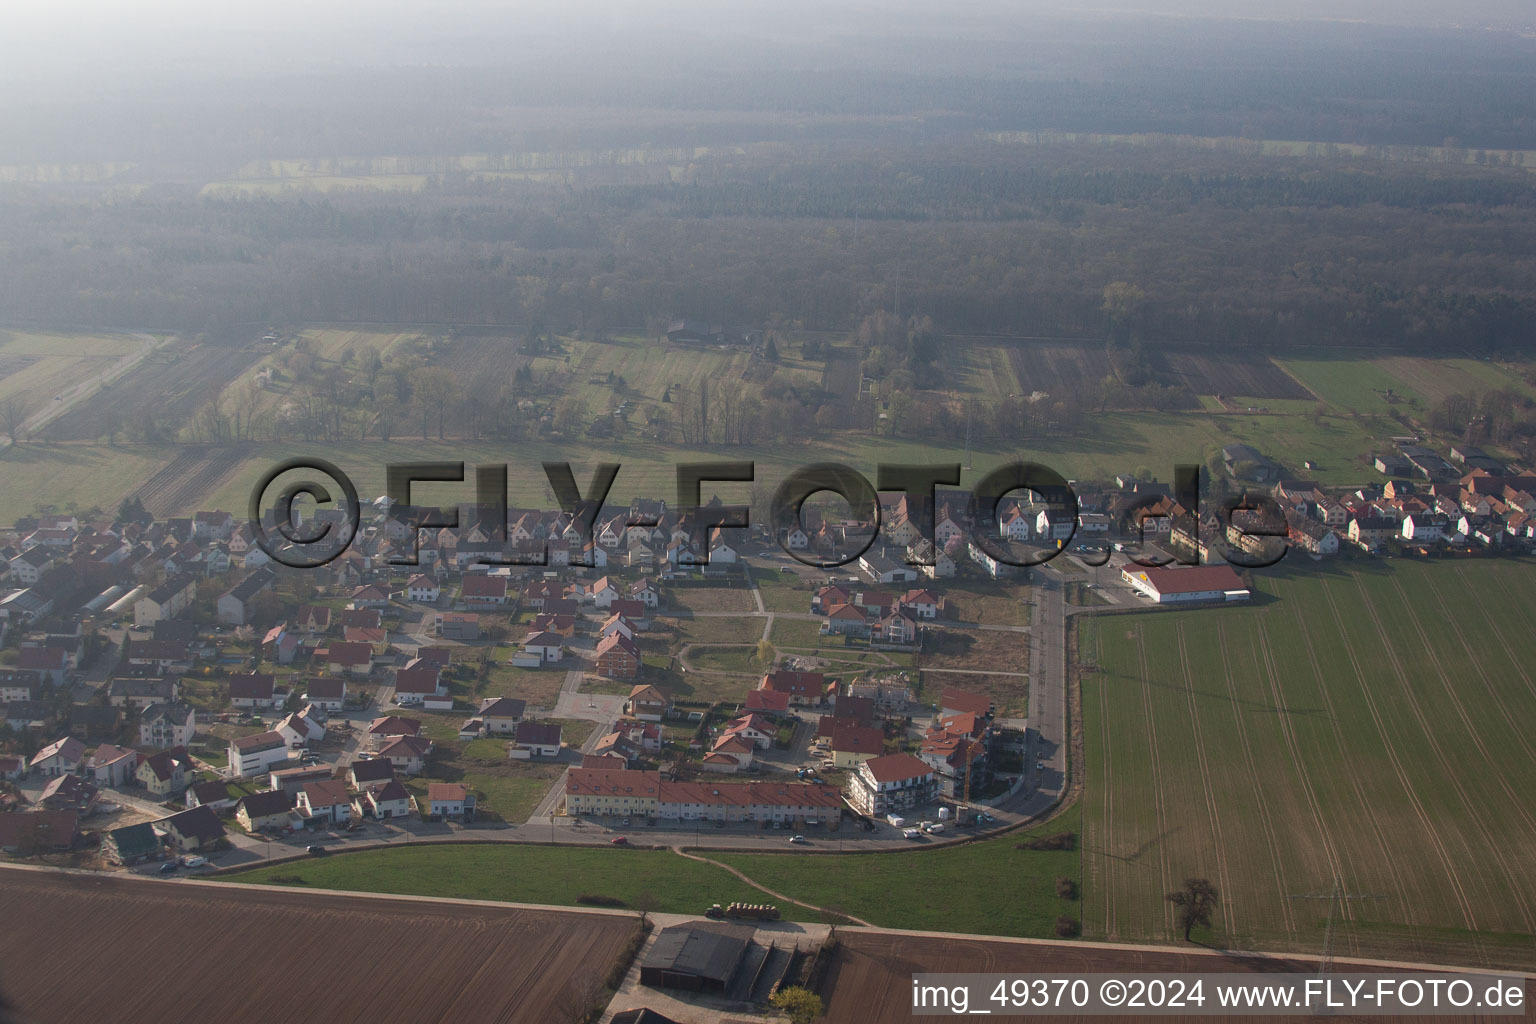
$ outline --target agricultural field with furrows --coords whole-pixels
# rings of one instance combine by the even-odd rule
[[[391,1020],[560,1021],[577,1019],[593,986],[600,986],[639,926],[634,915],[581,914],[277,890],[5,870],[0,873],[0,911],[10,925],[0,937],[5,999],[26,1019],[67,1021],[95,1019],[185,1021],[224,1020]],[[196,969],[147,969],[146,949],[195,951]],[[89,970],[60,970],[59,950],[91,949]],[[274,870],[292,877],[320,866],[309,863]],[[98,942],[101,934],[134,936],[131,942]],[[296,993],[302,993],[302,1011],[295,1010]],[[403,969],[380,969],[385,964],[410,965]]]
[[[146,344],[143,337],[126,334],[84,334],[43,332],[19,330],[0,330],[0,402],[15,398],[28,416],[45,410],[57,395],[112,368],[115,363],[138,352]],[[6,430],[6,424],[0,424],[0,433]]]
[[[1188,876],[1208,877],[1222,894],[1210,941],[1226,947],[1321,951],[1329,912],[1328,894],[1338,885],[1351,898],[1336,907],[1335,953],[1529,968],[1536,965],[1536,745],[1525,726],[1536,713],[1536,686],[1529,612],[1536,588],[1529,562],[1510,560],[1422,563],[1400,561],[1260,572],[1253,606],[1080,619],[1087,786],[1084,801],[1085,935],[1118,941],[1169,941],[1176,933],[1166,894]]]

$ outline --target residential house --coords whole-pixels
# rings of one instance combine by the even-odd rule
[[[376,750],[400,737],[407,736],[421,736],[421,722],[417,719],[400,716],[383,716],[373,720],[369,728],[369,744]]]
[[[917,573],[913,567],[898,562],[884,554],[870,551],[860,557],[858,564],[862,571],[877,583],[885,584],[916,581]]]
[[[477,615],[471,613],[445,612],[435,616],[435,633],[446,639],[461,642],[470,642],[478,640],[481,635],[480,621]]]
[[[212,849],[225,838],[225,830],[216,812],[208,806],[200,806],[177,813],[164,821],[168,836],[175,847],[184,851],[195,851]]]
[[[585,590],[584,598],[599,609],[607,609],[615,600],[619,599],[622,595],[616,583],[612,578],[605,576],[590,584]]]
[[[397,773],[408,775],[419,775],[424,768],[425,760],[431,749],[431,742],[420,736],[400,736],[384,744],[377,753],[378,759],[389,761]]]
[[[331,677],[320,677],[308,680],[303,699],[312,706],[331,713],[338,713],[344,710],[347,691],[346,679]]]
[[[454,783],[430,783],[428,789],[429,815],[434,819],[472,821],[475,813],[475,797],[465,786]]]
[[[72,848],[78,836],[79,813],[72,809],[0,813],[0,851],[11,853],[65,852]]]
[[[504,606],[508,603],[508,594],[507,577],[479,573],[464,576],[461,586],[460,601],[462,606],[469,608],[496,608]]]
[[[270,709],[278,707],[280,703],[277,697],[275,687],[275,675],[266,673],[233,674],[229,679],[229,695],[231,705],[236,708],[247,709]]]
[[[387,781],[370,785],[364,789],[352,801],[352,812],[355,817],[364,817],[380,820],[398,819],[408,817],[411,809],[411,798],[407,789],[398,781],[392,779]]]
[[[10,755],[0,755],[0,781],[15,782],[23,778],[25,774],[25,762],[20,756]]]
[[[947,687],[941,691],[940,712],[942,717],[970,714],[982,718],[988,718],[995,713],[995,702],[991,696],[955,688]]]
[[[98,785],[105,788],[116,788],[128,785],[135,779],[139,756],[133,749],[118,747],[107,742],[98,746],[87,763],[92,776]]]
[[[442,682],[440,669],[419,659],[414,659],[405,666],[396,671],[395,701],[402,706],[424,705],[427,701],[448,696],[446,687]]]
[[[878,727],[861,725],[853,722],[834,719],[827,738],[833,761],[839,768],[853,768],[863,761],[884,754],[884,731]]]
[[[382,758],[369,758],[355,761],[347,768],[347,782],[354,788],[361,791],[372,785],[394,780],[394,765],[390,760]]]
[[[293,803],[293,795],[285,790],[280,788],[245,796],[236,802],[235,819],[249,832],[282,829],[288,827]]]
[[[18,670],[34,673],[41,680],[49,685],[60,686],[65,683],[70,665],[69,652],[60,646],[23,646],[17,652],[16,666]]]
[[[522,643],[522,651],[529,659],[536,659],[537,664],[552,664],[560,661],[563,655],[563,638],[556,634],[547,632],[529,634]]]
[[[333,641],[327,646],[325,658],[328,673],[335,674],[367,675],[372,670],[373,648],[370,643],[354,641]]]
[[[791,706],[799,706],[825,703],[828,696],[828,681],[822,673],[785,670],[775,670],[764,673],[759,683],[759,689],[767,689],[786,694]]]
[[[153,704],[173,701],[177,698],[178,686],[174,678],[114,678],[108,683],[107,694],[109,704],[114,707],[126,707],[147,708]]]
[[[721,736],[738,736],[752,743],[760,749],[767,749],[772,746],[776,735],[776,728],[772,722],[757,715],[747,714],[732,719],[725,724],[721,732]]]
[[[618,632],[613,632],[599,641],[595,653],[595,671],[599,676],[618,679],[632,679],[639,675],[642,662],[642,656],[639,648],[633,640]]]
[[[877,816],[922,806],[933,801],[936,790],[935,774],[931,766],[912,754],[899,753],[870,758],[861,762],[853,775],[847,798],[850,805],[861,814]]]
[[[338,780],[323,780],[304,784],[297,797],[295,807],[305,819],[317,819],[336,824],[344,824],[350,820],[352,805],[345,783]]]
[[[251,620],[251,603],[258,595],[271,587],[277,578],[270,568],[263,567],[252,572],[243,580],[218,598],[216,606],[216,617],[219,622],[230,625],[244,625]]]
[[[95,783],[78,775],[60,775],[50,780],[43,789],[37,800],[37,806],[51,810],[73,809],[84,818],[93,812],[101,794]]]
[[[441,594],[441,586],[434,577],[418,574],[410,579],[406,586],[406,597],[409,602],[414,603],[435,604],[439,601]]]
[[[185,803],[187,807],[208,806],[218,812],[235,806],[236,798],[230,794],[228,783],[221,780],[212,780],[187,787],[185,794]]]
[[[526,708],[526,701],[503,696],[483,699],[476,717],[482,720],[485,732],[490,735],[515,735],[519,726],[523,721]]]
[[[669,714],[672,706],[670,697],[658,687],[650,684],[640,684],[632,688],[624,706],[624,713],[641,721],[660,722]]]
[[[289,750],[287,741],[281,733],[274,731],[236,738],[230,741],[227,752],[229,766],[236,777],[246,777],[269,772],[273,766],[281,764],[289,759]]]
[[[562,745],[560,724],[550,722],[525,721],[517,725],[513,742],[509,748],[509,757],[515,759],[559,758]]]
[[[0,705],[16,701],[25,701],[37,699],[42,683],[41,679],[36,673],[8,668],[0,670]]]
[[[365,584],[354,589],[350,595],[349,608],[355,609],[370,608],[381,609],[387,607],[389,603],[389,592],[384,586],[377,584]]]
[[[76,773],[80,768],[85,758],[85,745],[75,738],[66,736],[45,746],[35,754],[29,763],[30,773],[45,778],[51,778],[59,775]]]
[[[122,866],[133,866],[147,861],[160,859],[163,855],[162,842],[149,821],[110,830],[103,838],[102,849],[112,863]]]
[[[936,619],[938,614],[939,600],[930,591],[921,589],[907,591],[900,599],[900,607],[910,611],[916,618],[928,620]]]
[[[145,758],[137,767],[136,780],[155,797],[164,800],[185,789],[187,764],[185,752],[161,751]]]
[[[327,764],[301,765],[293,767],[279,767],[267,774],[269,789],[286,793],[291,801],[307,782],[323,781],[333,777],[333,768]]]

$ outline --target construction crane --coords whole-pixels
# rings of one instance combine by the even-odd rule
[[[1309,893],[1288,894],[1287,899],[1306,900],[1328,900],[1328,913],[1322,954],[1319,960],[1319,976],[1327,973],[1332,964],[1336,911],[1342,909],[1346,901],[1358,901],[1387,899],[1386,895],[1371,893],[1354,893],[1346,892],[1340,879],[1336,875],[1332,890]]]

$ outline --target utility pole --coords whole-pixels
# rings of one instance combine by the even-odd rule
[[[1325,930],[1323,951],[1319,961],[1319,975],[1326,975],[1332,963],[1334,938],[1336,923],[1336,912],[1342,912],[1347,901],[1357,901],[1386,899],[1386,895],[1371,893],[1354,893],[1346,892],[1340,879],[1336,876],[1331,890],[1309,893],[1288,894],[1287,899],[1310,900],[1326,900],[1328,904],[1328,915]]]

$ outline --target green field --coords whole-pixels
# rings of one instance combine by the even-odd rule
[[[1021,851],[1015,848],[1021,837],[1078,830],[1078,811],[1071,809],[1036,830],[963,846],[897,854],[830,857],[769,854],[705,853],[776,891],[836,912],[851,914],[881,926],[1041,937],[1053,935],[1057,916],[1077,917],[1078,904],[1056,896],[1056,877],[1078,880],[1078,852]],[[616,897],[633,906],[644,893],[655,897],[657,911],[698,914],[712,902],[767,902],[770,898],[717,867],[688,860],[672,852],[513,845],[419,844],[261,868],[216,877],[254,884],[297,875],[312,887],[563,905],[584,893]],[[790,903],[777,902],[787,919],[817,921],[823,916]],[[817,847],[834,848],[835,833],[816,838]]]
[[[1328,901],[1291,898],[1334,888],[1372,898],[1349,901],[1337,932],[1335,952],[1528,967],[1536,965],[1536,757],[1526,724],[1536,710],[1529,611],[1536,589],[1529,563],[1507,560],[1423,563],[1400,561],[1258,573],[1262,593],[1251,607],[1104,617],[1079,626],[1083,656],[1098,668],[1083,675],[1087,776],[1085,804],[1085,933],[1105,939],[1168,941],[1176,935],[1164,894],[1189,875],[1209,877],[1224,897],[1210,940],[1234,948],[1321,949]]]
[[[768,444],[698,449],[702,456],[753,460],[762,486],[773,487],[793,469],[812,461],[843,461],[872,477],[880,462],[964,462],[966,487],[1003,462],[1023,456],[1045,463],[1072,479],[1105,479],[1124,471],[1169,480],[1175,464],[1205,461],[1224,444],[1249,443],[1298,472],[1306,460],[1318,464],[1305,475],[1327,485],[1380,480],[1366,459],[1404,429],[1393,413],[1423,419],[1444,396],[1507,387],[1535,395],[1514,367],[1467,358],[1428,359],[1419,356],[1318,350],[1294,352],[1276,362],[1319,396],[1314,400],[1253,400],[1264,412],[1225,412],[1213,400],[1192,411],[1096,412],[1081,433],[1024,438],[1015,444],[977,439],[968,449],[963,439],[905,439],[855,431],[798,446]],[[385,464],[412,460],[510,464],[509,500],[519,507],[547,507],[551,502],[539,461],[570,461],[582,482],[597,462],[618,461],[623,467],[611,497],[620,502],[642,495],[675,499],[675,462],[688,448],[649,439],[642,415],[624,436],[604,440],[531,438],[514,442],[419,439],[419,419],[406,415],[392,441],[246,443],[223,450],[218,471],[189,471],[178,491],[186,514],[204,507],[244,510],[254,481],[273,464],[294,455],[316,455],[339,463],[367,498],[385,493]],[[694,388],[702,381],[738,384],[749,401],[770,376],[797,386],[820,386],[821,363],[803,363],[784,352],[776,366],[742,353],[621,337],[607,343],[561,339],[561,353],[532,359],[541,402],[574,396],[596,417],[624,400],[633,411],[659,402],[669,387]],[[25,445],[23,454],[4,453],[8,489],[0,497],[0,519],[13,519],[43,504],[111,507],[186,449],[172,445],[65,443]],[[35,406],[137,344],[129,337],[14,332],[0,337],[0,400],[13,393]],[[992,399],[1019,385],[1007,371],[1007,348],[981,338],[955,345],[954,392]],[[337,361],[344,352],[394,354],[421,336],[418,328],[357,330],[317,327],[303,331],[317,360]],[[271,387],[256,387],[253,376],[279,356],[274,352],[232,381],[208,380],[207,386],[221,388],[224,409],[272,410],[290,400],[291,371],[279,376]],[[506,348],[442,348],[442,360],[466,383],[510,371],[520,356]],[[473,484],[418,486],[412,498],[438,504],[468,500]],[[774,610],[803,609],[800,591],[765,585],[763,599]],[[747,500],[750,487],[723,483],[713,490],[729,501]]]

